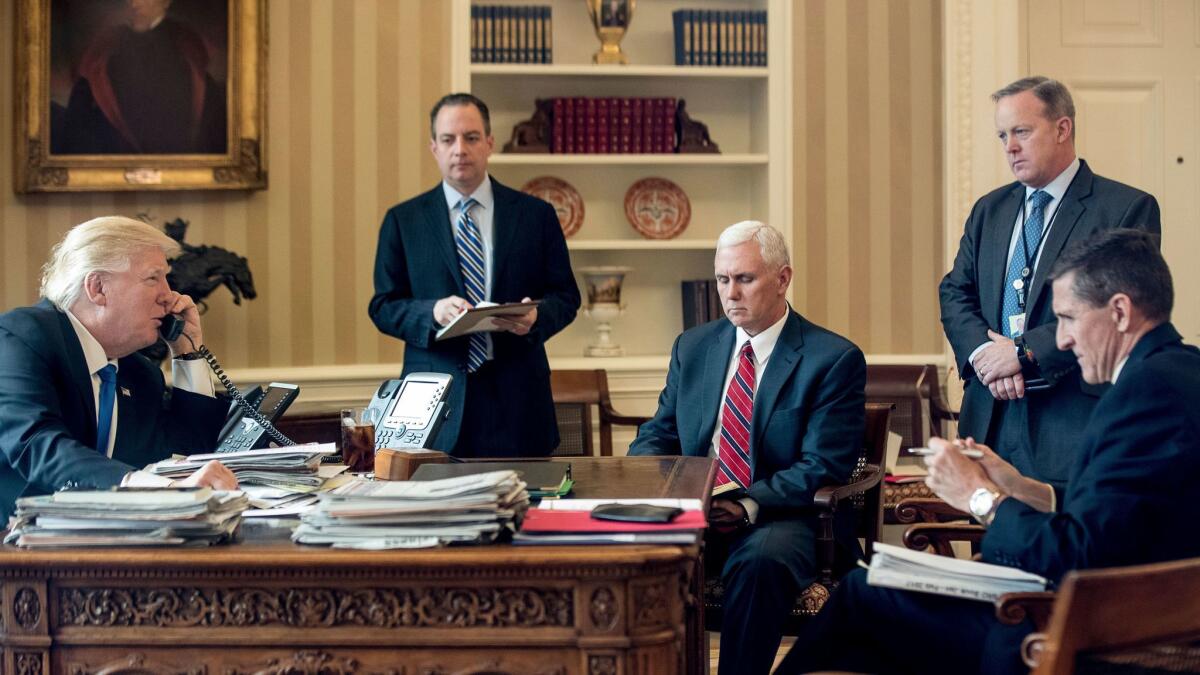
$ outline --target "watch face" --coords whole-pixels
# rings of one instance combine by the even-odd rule
[[[980,488],[971,495],[969,502],[969,508],[972,514],[977,517],[984,517],[991,510],[996,496],[986,488]]]

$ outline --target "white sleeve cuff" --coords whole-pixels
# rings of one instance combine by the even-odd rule
[[[993,343],[989,341],[984,343],[979,346],[972,352],[968,358],[968,361],[971,365],[974,369],[974,361],[977,357],[985,348],[989,347]]]
[[[170,487],[174,485],[174,481],[165,477],[150,472],[142,471],[136,471],[125,474],[120,486],[125,487],[157,488],[162,487]]]
[[[755,500],[749,497],[745,497],[738,500],[745,510],[748,519],[751,524],[755,524],[756,523],[759,510],[759,506]]]
[[[182,390],[214,398],[214,388],[209,375],[210,371],[206,361],[199,359],[195,360],[172,360],[172,376],[173,386]]]

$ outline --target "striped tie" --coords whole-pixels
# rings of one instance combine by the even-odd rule
[[[457,220],[456,241],[458,256],[466,293],[466,299],[475,307],[485,299],[485,268],[481,236],[477,225],[470,216],[469,211],[479,203],[473,197],[459,203],[459,215]],[[472,373],[478,370],[487,359],[488,336],[484,333],[474,333],[469,336],[468,351],[467,372]]]
[[[744,488],[751,483],[750,458],[750,437],[755,381],[755,356],[751,345],[748,340],[741,349],[738,366],[726,392],[721,415],[721,434],[718,450],[719,466],[718,485],[732,482]]]

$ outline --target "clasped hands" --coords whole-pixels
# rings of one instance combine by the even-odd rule
[[[980,382],[988,387],[994,398],[1001,400],[1015,400],[1023,397],[1025,393],[1025,383],[1013,340],[993,331],[989,330],[988,335],[991,341],[975,358],[972,364]]]
[[[433,311],[434,321],[440,326],[446,326],[460,314],[472,308],[472,304],[466,299],[453,295],[436,301]],[[537,318],[537,308],[533,307],[526,314],[519,316],[496,316],[491,318],[501,330],[520,336],[528,335]],[[520,302],[530,302],[531,298],[525,297]]]
[[[708,518],[711,526],[720,533],[729,533],[749,526],[748,515],[745,508],[739,501],[718,498],[712,500],[709,507]]]

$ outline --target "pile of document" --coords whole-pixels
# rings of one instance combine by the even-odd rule
[[[218,491],[207,488],[118,489],[110,491],[71,491],[18,499],[5,543],[26,547],[67,547],[210,545],[235,538],[241,523],[241,515],[250,503],[241,491]]]
[[[302,515],[300,524],[291,537],[297,543],[372,550],[400,548],[423,548],[454,543],[482,543],[494,541],[501,533],[512,529],[514,518],[527,507],[529,498],[525,484],[514,471],[507,470],[429,481],[405,481],[351,482],[338,489],[321,494],[317,506]]]
[[[540,461],[531,461],[429,463],[419,466],[410,479],[414,481],[428,481],[501,470],[514,470],[526,484],[530,499],[540,499],[548,497],[562,497],[569,493],[574,484],[571,474],[571,463],[560,461]]]
[[[1013,568],[974,561],[956,559],[876,542],[874,546],[867,578],[870,585],[894,588],[991,602],[1005,593],[1044,591],[1048,582],[1045,578]]]
[[[212,460],[218,460],[234,473],[240,484],[275,487],[293,493],[310,493],[318,491],[326,479],[319,472],[322,456],[337,453],[336,446],[331,443],[219,453],[214,453],[175,457],[152,464],[146,469],[159,475],[174,479],[185,478]]]
[[[521,524],[520,531],[513,536],[513,544],[532,545],[629,544],[660,544],[689,545],[697,543],[702,532],[708,524],[699,499],[649,498],[645,499],[571,499],[543,500],[538,507],[527,510]],[[683,513],[668,523],[638,523],[596,519],[591,517],[591,512],[597,505],[614,503],[645,504],[683,509]]]

